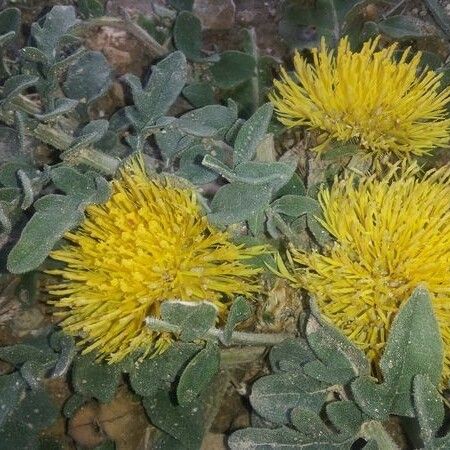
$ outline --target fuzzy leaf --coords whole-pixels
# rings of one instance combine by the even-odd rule
[[[19,9],[15,8],[6,8],[2,11],[0,11],[0,36],[5,35],[8,33],[13,32],[16,37],[20,29],[21,19],[21,14]]]
[[[88,104],[105,94],[111,86],[113,78],[112,75],[112,70],[106,58],[102,53],[94,51],[89,51],[85,53],[71,66],[63,86],[64,93],[71,99],[75,99]]]
[[[317,0],[305,3],[294,0],[288,0],[283,4],[282,11],[282,18],[279,23],[279,33],[291,48],[297,48],[301,49],[317,47],[320,43],[321,37],[325,37],[326,41],[333,46],[334,46],[345,30],[347,23],[347,19],[351,14],[353,9],[365,3],[367,0]]]
[[[38,48],[44,52],[50,59],[55,60],[55,52],[60,40],[76,22],[76,16],[74,6],[65,6],[57,5],[52,8],[50,12],[46,15],[42,26],[34,22],[31,28],[31,33],[36,42]]]
[[[216,103],[214,96],[214,92],[212,88],[210,83],[206,82],[194,82],[184,87],[182,91],[183,96],[191,103],[194,107],[199,108],[212,104]]]
[[[71,197],[53,194],[49,194],[35,202],[35,207],[36,211],[23,229],[19,240],[8,255],[7,266],[8,270],[13,273],[22,273],[27,272],[36,268],[42,263],[52,249],[55,244],[63,235],[67,230],[75,226],[85,217],[79,207],[79,200]]]
[[[75,359],[72,371],[72,381],[75,391],[88,398],[95,398],[103,403],[107,403],[113,400],[121,375],[121,366],[117,364],[109,364],[101,362],[95,362],[95,357],[90,355],[85,356],[81,356]]]
[[[444,422],[445,414],[443,400],[435,386],[426,376],[418,375],[414,379],[413,384],[414,406],[419,424],[423,441],[427,444],[431,442]]]
[[[211,204],[211,212],[208,216],[210,221],[220,227],[242,221],[265,209],[268,205],[272,194],[272,189],[267,185],[251,185],[239,182],[235,182],[224,186],[220,188],[214,197]]]
[[[201,22],[195,15],[187,11],[182,11],[177,17],[173,31],[173,36],[176,48],[182,51],[189,60],[196,62],[204,60],[201,52],[202,42]]]
[[[230,89],[235,87],[249,79],[254,75],[256,65],[254,57],[242,52],[233,50],[231,51],[226,51],[220,55],[220,60],[212,66],[210,70],[213,80],[218,87],[225,89]]]
[[[100,140],[104,136],[107,131],[109,126],[108,121],[103,119],[93,120],[83,128],[79,136],[74,139],[68,151],[73,151],[80,148],[86,147],[90,145],[94,144]]]
[[[0,376],[0,428],[4,424],[8,416],[14,409],[20,401],[22,395],[26,388],[26,383],[17,371],[11,374],[3,375]]]
[[[198,353],[191,359],[181,375],[177,388],[177,397],[178,401],[181,406],[186,406],[199,396],[202,391],[206,388],[219,371],[220,363],[220,355],[219,350],[216,344],[208,343],[205,348]]]
[[[269,449],[289,450],[314,449],[309,442],[305,444],[305,437],[301,434],[287,427],[273,429],[255,428],[246,428],[233,433],[228,440],[228,444],[231,450],[271,450]]]
[[[276,212],[292,217],[298,217],[304,214],[311,214],[313,215],[320,214],[321,209],[319,203],[312,198],[307,196],[291,195],[286,195],[276,200],[271,204],[271,208]]]
[[[12,419],[18,422],[25,422],[31,430],[39,431],[52,425],[58,417],[59,411],[47,392],[41,389],[28,391],[27,393],[20,403],[18,409],[16,410]]]
[[[357,433],[364,420],[364,417],[361,411],[353,401],[334,401],[326,405],[326,412],[327,416],[331,422],[342,435],[353,435]]]
[[[281,198],[283,196],[287,195],[291,195],[306,196],[306,188],[302,180],[296,172],[292,177],[276,194],[277,198]]]
[[[315,440],[319,441],[330,436],[331,432],[321,419],[319,415],[307,409],[298,408],[294,408],[290,414],[292,423],[297,430],[306,435],[315,438]]]
[[[274,423],[279,424],[285,424],[289,423],[289,414],[293,407],[301,407],[309,409],[312,411],[319,412],[325,400],[327,394],[326,389],[327,385],[318,381],[311,379],[303,374],[298,372],[291,372],[287,373],[279,373],[262,377],[255,382],[253,386],[250,401],[255,411],[260,415]]]
[[[133,370],[130,373],[130,383],[135,393],[144,397],[153,395],[158,389],[163,388],[165,384],[175,381],[181,371],[192,358],[199,351],[199,346],[194,344],[189,343],[175,342],[167,351],[160,355],[153,357],[148,357],[141,362],[136,363]]]
[[[252,309],[248,301],[244,297],[238,296],[234,301],[230,309],[228,316],[227,321],[225,325],[223,335],[224,335],[223,342],[225,345],[229,345],[232,335],[233,331],[237,324],[250,318],[252,313]]]
[[[187,76],[187,66],[186,59],[182,52],[177,51],[172,53],[152,68],[152,73],[148,82],[144,90],[138,84],[136,78],[129,75],[125,78],[131,87],[135,104],[142,117],[142,119],[146,124],[150,123],[154,123],[156,119],[166,114],[169,108],[175,101],[185,85]]]
[[[145,397],[143,400],[144,407],[152,423],[159,428],[163,430],[183,445],[179,447],[188,450],[195,450],[200,448],[203,435],[204,422],[203,411],[203,405],[194,403],[186,406],[177,406],[172,403],[170,395],[167,391],[160,390],[150,397]],[[173,446],[165,448],[178,448]]]
[[[413,380],[416,375],[423,375],[428,376],[432,384],[436,385],[440,382],[443,360],[443,347],[438,325],[433,310],[429,295],[425,288],[419,286],[400,310],[393,322],[385,349],[380,364],[384,382],[380,384],[376,384],[368,378],[361,377],[352,383],[352,391],[358,404],[365,413],[375,418],[384,418],[388,413],[412,417],[414,413],[411,394]]]
[[[3,87],[3,93],[2,91],[3,98],[7,99],[8,101],[20,94],[23,91],[34,85],[39,81],[39,77],[33,75],[27,74],[20,74],[8,78]]]
[[[189,342],[200,338],[214,325],[217,314],[217,309],[210,303],[205,302],[196,304],[190,303],[186,303],[175,301],[166,301],[161,306],[161,318],[172,324],[179,326],[181,330],[180,339]]]
[[[41,114],[35,114],[34,116],[41,121],[46,122],[53,120],[64,114],[72,112],[78,105],[78,101],[66,98],[62,98],[60,99],[56,99],[55,104],[55,108],[45,113]]]
[[[316,357],[304,339],[286,339],[280,344],[273,347],[269,355],[270,364],[273,371],[282,371],[286,372],[295,371],[301,371],[306,362],[313,361]]]
[[[238,133],[234,145],[234,164],[236,165],[243,162],[250,161],[255,156],[257,147],[266,135],[273,111],[273,107],[271,103],[267,103],[262,106],[243,124]]]
[[[353,379],[358,376],[370,374],[370,366],[362,351],[356,347],[341,333],[335,328],[324,322],[319,322],[317,318],[311,315],[308,320],[306,327],[307,340],[310,347],[316,355],[318,359],[307,363],[304,367],[305,373],[318,380],[326,382],[330,384],[340,384],[344,385]]]
[[[450,21],[448,13],[445,8],[443,3],[439,0],[424,0],[429,10],[436,22],[441,28],[448,37],[450,37]]]
[[[431,26],[423,21],[415,17],[402,15],[398,15],[386,18],[377,24],[381,32],[396,40],[405,40],[421,38],[434,34],[432,31]]]

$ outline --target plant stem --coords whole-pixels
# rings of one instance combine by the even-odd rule
[[[105,16],[86,20],[74,26],[73,31],[81,33],[92,28],[94,28],[106,26],[114,28],[121,29],[126,31],[143,44],[144,47],[148,50],[151,55],[160,57],[165,55],[168,53],[168,49],[164,46],[160,44],[141,27],[135,23],[127,16],[123,19]]]
[[[400,450],[394,441],[380,422],[376,421],[368,421],[363,424],[361,428],[361,437],[368,441],[369,440],[375,441],[379,450]]]
[[[82,148],[79,148],[65,152],[61,154],[61,159],[69,164],[74,165],[85,164],[107,175],[114,175],[116,172],[120,164],[120,160],[114,157],[108,155],[91,147],[86,147]]]
[[[293,335],[289,334],[255,333],[243,332],[233,332],[229,345],[267,346],[272,346],[280,343]],[[153,317],[146,317],[146,324],[151,330],[159,332],[169,332],[177,334],[181,333],[181,327]],[[211,338],[217,341],[224,341],[224,331],[213,327],[207,331],[204,336],[206,338]]]

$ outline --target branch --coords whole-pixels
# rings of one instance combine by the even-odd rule
[[[231,345],[263,346],[272,346],[280,343],[289,338],[294,335],[278,333],[276,334],[270,333],[260,333],[238,332],[233,332],[230,342]],[[161,332],[168,332],[178,334],[183,330],[177,325],[172,324],[163,320],[152,317],[147,317],[145,320],[147,325],[152,331]],[[212,339],[221,342],[225,339],[223,330],[212,327],[207,331],[203,337]]]

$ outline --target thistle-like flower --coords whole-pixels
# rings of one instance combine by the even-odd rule
[[[270,97],[281,122],[288,127],[303,125],[320,133],[316,150],[320,153],[325,151],[331,141],[357,142],[364,153],[379,158],[389,153],[401,158],[429,153],[434,147],[446,147],[449,143],[450,120],[445,106],[450,102],[450,87],[441,90],[440,81],[441,76],[430,70],[419,70],[420,52],[410,59],[410,49],[404,52],[399,61],[392,59],[398,45],[394,44],[377,52],[379,38],[365,43],[360,52],[352,53],[347,37],[343,38],[339,44],[336,55],[327,48],[323,39],[320,49],[312,49],[312,64],[297,53],[294,58],[295,78],[291,77],[285,70],[281,68],[281,81],[274,81],[275,91]]]
[[[444,376],[447,380],[450,376],[450,167],[432,170],[420,176],[417,165],[403,166],[403,171],[397,163],[382,179],[371,176],[358,180],[351,176],[340,181],[336,180],[330,190],[322,190],[319,197],[323,213],[322,224],[334,238],[334,242],[321,253],[292,250],[294,273],[289,273],[283,262],[279,260],[279,270],[298,287],[302,287],[313,294],[323,315],[339,328],[373,360],[378,360],[385,345],[391,324],[400,307],[409,297],[418,284],[424,284],[430,293],[443,340],[445,352]]]
[[[62,277],[62,282],[49,287],[50,293],[61,298],[52,302],[57,309],[56,314],[62,316],[61,326],[68,333],[83,337],[79,344],[84,347],[83,354],[96,350],[100,358],[115,363],[134,351],[162,352],[172,340],[172,335],[151,331],[145,324],[146,316],[160,317],[160,304],[167,299],[181,299],[187,301],[208,301],[217,306],[221,318],[226,316],[231,298],[236,295],[250,296],[259,290],[256,277],[259,271],[245,263],[249,258],[266,252],[263,246],[248,248],[230,242],[228,234],[212,227],[203,214],[192,189],[180,187],[170,178],[150,179],[140,159],[134,159],[112,183],[112,196],[105,204],[88,206],[87,217],[77,230],[65,233],[65,239],[70,243],[51,253],[52,258],[65,263],[65,268],[48,271],[51,275]]]

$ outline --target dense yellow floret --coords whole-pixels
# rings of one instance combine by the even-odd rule
[[[391,324],[399,309],[419,284],[424,284],[429,291],[444,343],[445,354],[444,375],[447,380],[450,376],[450,167],[432,170],[421,176],[415,164],[400,170],[400,166],[393,167],[388,175],[381,178],[371,176],[357,181],[353,176],[334,183],[330,190],[323,190],[319,196],[323,214],[322,224],[334,238],[334,243],[322,252],[309,252],[293,250],[294,274],[289,274],[281,261],[279,265],[282,272],[293,281],[294,285],[303,287],[314,295],[323,314],[340,329],[375,361],[379,359],[385,345]]]
[[[208,301],[216,305],[222,318],[227,314],[229,301],[236,295],[250,296],[259,290],[256,277],[259,271],[246,264],[247,259],[265,252],[263,247],[245,248],[230,242],[228,234],[213,228],[202,213],[194,190],[180,187],[168,179],[150,179],[144,171],[142,160],[136,159],[123,169],[118,179],[112,182],[112,196],[105,204],[88,206],[87,217],[79,228],[64,235],[69,244],[51,253],[52,258],[65,263],[66,267],[48,272],[63,278],[62,283],[50,286],[50,293],[61,298],[52,302],[63,319],[60,326],[68,333],[82,337],[81,344],[85,353],[96,351],[100,357],[112,362],[119,361],[134,351],[163,351],[171,340],[171,335],[151,331],[144,323],[147,316],[159,317],[161,303],[168,299],[181,299],[187,301]]]
[[[275,91],[270,97],[278,114],[279,120],[288,127],[303,125],[320,133],[322,144],[315,149],[319,152],[325,151],[330,141],[357,142],[365,153],[377,157],[392,154],[400,158],[428,153],[435,147],[447,147],[449,142],[450,121],[448,117],[446,106],[450,101],[450,88],[441,89],[441,76],[432,71],[419,69],[421,53],[411,57],[407,49],[398,61],[394,60],[395,44],[378,51],[379,38],[365,43],[360,52],[351,52],[347,37],[340,41],[336,54],[327,48],[323,39],[320,49],[312,49],[312,63],[296,52],[294,59],[295,70],[292,78],[285,70],[281,69],[281,80],[274,81]]]

